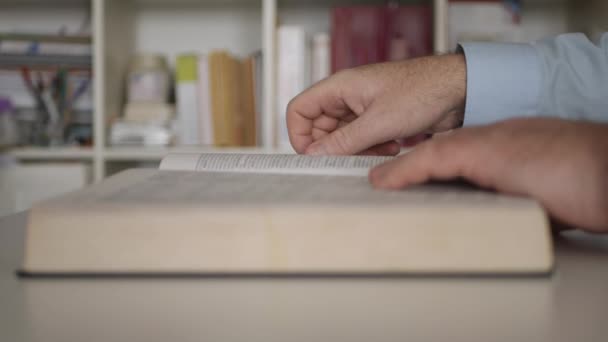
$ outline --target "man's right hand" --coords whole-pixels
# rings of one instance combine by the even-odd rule
[[[400,149],[396,139],[414,136],[420,133],[431,133],[445,131],[459,126],[462,122],[466,95],[466,66],[463,54],[420,58],[411,60],[370,65],[342,71],[316,84],[292,100],[287,108],[287,123],[291,143],[297,153],[342,155],[357,154],[369,154],[396,155]]]

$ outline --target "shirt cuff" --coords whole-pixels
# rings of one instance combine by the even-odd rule
[[[540,59],[534,47],[528,44],[498,43],[464,43],[460,45],[465,55],[467,70],[467,89],[464,126],[471,126],[489,124],[513,117],[530,116],[537,115],[542,81],[542,71]]]

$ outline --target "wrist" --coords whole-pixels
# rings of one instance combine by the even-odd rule
[[[444,56],[448,65],[449,74],[447,75],[448,89],[448,111],[455,111],[464,113],[466,101],[466,91],[467,87],[466,80],[466,64],[465,57],[462,53],[457,53]]]
[[[466,63],[465,56],[461,53],[456,53],[437,57],[442,68],[437,69],[441,71],[437,75],[437,83],[442,85],[442,94],[439,96],[444,100],[442,104],[442,112],[449,127],[445,127],[447,130],[462,127],[464,120],[466,101],[467,84],[466,69]]]

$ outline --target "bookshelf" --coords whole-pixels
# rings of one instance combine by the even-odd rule
[[[387,1],[354,0],[179,0],[0,0],[0,13],[3,7],[18,6],[21,11],[42,11],[37,8],[56,7],[54,11],[58,13],[72,13],[76,7],[90,12],[94,51],[93,60],[94,86],[94,145],[89,148],[28,148],[16,149],[10,152],[15,158],[25,161],[39,161],[76,160],[91,163],[95,182],[104,179],[111,164],[142,161],[159,161],[165,154],[175,151],[242,152],[258,153],[281,152],[273,147],[275,92],[275,58],[276,42],[275,29],[278,22],[290,24],[301,24],[310,30],[329,30],[329,9],[336,4],[379,4]],[[119,148],[106,146],[106,134],[109,120],[120,113],[124,97],[124,77],[130,57],[134,51],[161,52],[168,55],[172,64],[175,54],[186,52],[204,52],[214,48],[225,48],[238,55],[243,55],[262,49],[264,56],[264,83],[263,114],[267,124],[263,129],[265,139],[261,148],[239,149],[198,148],[194,147],[155,148]],[[547,10],[556,15],[557,29],[584,29],[585,19],[598,8],[606,8],[603,0],[589,0],[585,6],[573,6],[580,1],[554,0],[524,0],[524,4],[534,8],[534,15],[539,16]],[[434,49],[436,53],[448,52],[448,0],[413,0],[398,2],[429,3],[433,5],[434,27]],[[542,19],[533,18],[523,24],[531,26],[543,24]],[[596,16],[593,21],[604,20]]]
[[[50,160],[54,161],[59,160],[84,161],[91,162],[93,159],[93,150],[89,148],[67,147],[48,148],[46,147],[26,147],[24,148],[17,148],[10,151],[10,155],[22,161],[39,161]]]

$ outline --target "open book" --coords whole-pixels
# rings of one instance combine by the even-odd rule
[[[160,170],[135,169],[122,172],[86,189],[35,206],[29,213],[23,273],[28,274],[304,274],[467,273],[547,273],[553,268],[553,255],[547,218],[541,207],[531,199],[512,197],[457,185],[431,184],[400,191],[379,191],[369,186],[366,174],[371,167],[389,159],[384,157],[318,157],[289,155],[173,154],[163,159]]]

